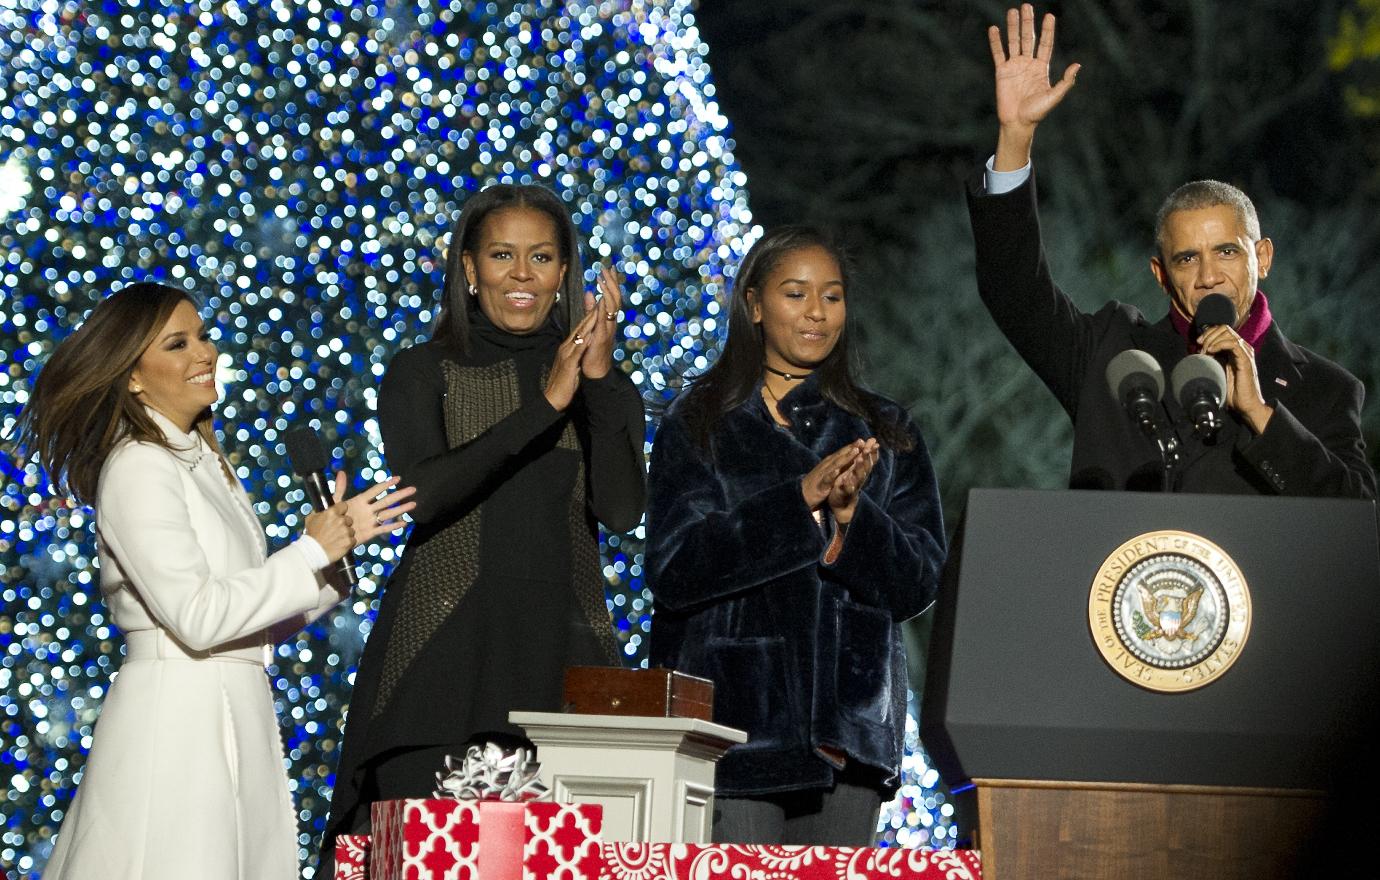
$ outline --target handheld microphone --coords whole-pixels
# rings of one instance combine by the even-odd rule
[[[1199,336],[1211,326],[1224,325],[1235,328],[1238,317],[1235,305],[1227,295],[1217,293],[1206,295],[1199,303],[1194,316],[1194,331]]]
[[[1188,414],[1194,425],[1194,432],[1202,439],[1211,440],[1222,426],[1221,409],[1226,396],[1227,384],[1225,370],[1214,358],[1203,354],[1195,354],[1185,358],[1172,370],[1171,381],[1174,397]]]
[[[1125,409],[1128,415],[1151,437],[1156,437],[1156,408],[1164,390],[1164,378],[1162,369],[1152,356],[1142,350],[1128,349],[1115,356],[1107,365],[1105,376],[1110,393]]]
[[[326,510],[333,503],[329,482],[324,474],[328,466],[327,453],[315,431],[307,427],[298,427],[285,432],[283,439],[294,474],[303,480],[304,489],[313,508],[318,511]],[[358,583],[358,576],[354,566],[349,563],[347,555],[325,570],[329,580],[337,584],[344,584],[354,588]]]

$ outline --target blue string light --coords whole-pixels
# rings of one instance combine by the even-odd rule
[[[221,356],[223,442],[275,545],[299,528],[306,498],[288,472],[280,434],[290,425],[311,422],[362,485],[385,467],[374,409],[378,380],[393,352],[428,335],[442,281],[447,232],[467,194],[495,181],[545,183],[570,205],[591,263],[612,264],[627,276],[627,317],[617,359],[649,397],[664,396],[669,379],[707,367],[725,326],[719,311],[727,274],[757,234],[689,0],[621,0],[606,2],[214,2],[178,3],[21,1],[0,7],[0,418],[9,429],[43,360],[106,291],[137,279],[155,279],[198,293]],[[122,643],[99,597],[90,512],[57,496],[35,465],[0,456],[0,601],[0,827],[0,861],[10,878],[37,876],[81,774],[102,697],[120,661]],[[399,548],[381,543],[360,556],[366,579],[353,600],[278,650],[271,671],[301,826],[300,855],[308,866],[323,828],[343,711],[382,583]],[[650,621],[640,530],[607,537],[603,549],[610,608],[630,663],[643,662]],[[939,835],[896,833],[918,825],[903,811],[889,838],[904,845],[947,842]]]

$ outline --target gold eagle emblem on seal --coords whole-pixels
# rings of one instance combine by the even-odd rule
[[[1093,580],[1088,605],[1089,624],[1094,644],[1113,671],[1134,684],[1159,692],[1183,692],[1205,686],[1226,672],[1239,656],[1249,636],[1251,609],[1249,589],[1241,570],[1227,553],[1208,539],[1185,531],[1165,530],[1141,534],[1126,541],[1106,558]]]

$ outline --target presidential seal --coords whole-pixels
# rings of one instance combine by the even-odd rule
[[[1116,673],[1137,685],[1159,692],[1182,692],[1202,687],[1224,673],[1236,661],[1249,635],[1251,607],[1248,587],[1236,563],[1218,546],[1200,536],[1180,531],[1155,531],[1129,539],[1106,558],[1093,581],[1089,598],[1089,621],[1092,637],[1101,655]]]

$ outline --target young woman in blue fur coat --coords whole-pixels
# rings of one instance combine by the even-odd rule
[[[940,503],[931,462],[919,432],[901,405],[860,388],[851,373],[846,331],[847,271],[840,253],[819,231],[785,226],[765,235],[746,255],[734,284],[727,341],[719,360],[672,405],[661,424],[651,456],[647,579],[656,602],[650,643],[652,662],[715,681],[715,721],[748,731],[749,742],[730,749],[717,768],[714,837],[719,842],[869,845],[882,801],[897,785],[906,713],[906,661],[899,623],[921,612],[934,597],[946,553]]]

